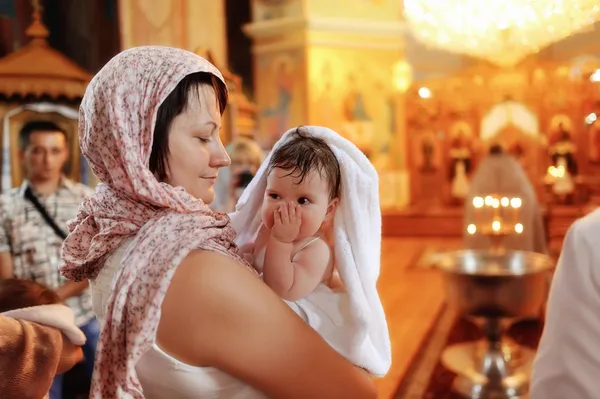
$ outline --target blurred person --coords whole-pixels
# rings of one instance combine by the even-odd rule
[[[561,399],[565,398],[594,399],[599,398],[600,386],[600,348],[598,344],[600,333],[600,271],[600,251],[596,245],[597,238],[600,227],[600,210],[596,210],[573,223],[566,234],[556,270],[552,280],[543,331],[533,366],[530,394],[531,399]]]
[[[41,120],[34,120],[25,124],[19,133],[19,153],[25,169],[26,177],[20,187],[12,188],[0,196],[0,279],[16,277],[40,283],[55,291],[61,301],[71,308],[75,315],[76,324],[83,330],[87,338],[84,348],[86,376],[91,379],[99,330],[92,309],[88,283],[69,281],[61,276],[58,270],[62,243],[67,234],[67,221],[75,217],[80,203],[92,192],[90,188],[70,180],[64,176],[63,171],[69,157],[68,138],[66,132],[53,122]],[[60,399],[62,395],[64,375],[60,375],[55,378],[50,394],[50,399]]]
[[[522,202],[519,212],[519,221],[523,226],[523,232],[519,234],[509,234],[504,238],[503,245],[506,249],[531,251],[545,254],[547,251],[546,240],[541,208],[538,202],[534,188],[519,162],[512,156],[506,153],[501,145],[495,144],[490,147],[489,154],[480,164],[473,175],[465,202],[464,221],[464,245],[466,249],[491,249],[491,243],[489,238],[478,231],[474,234],[469,234],[466,227],[470,224],[476,224],[480,231],[482,222],[476,219],[476,212],[472,201],[476,197],[484,198],[489,195],[494,195],[511,198],[516,197],[520,198]],[[491,218],[489,222],[491,226]]]
[[[219,177],[215,186],[215,200],[211,206],[214,210],[228,213],[233,211],[237,202],[243,191],[254,177],[258,169],[264,160],[264,155],[262,150],[256,141],[245,137],[239,137],[230,143],[226,148],[231,160],[231,166],[224,167],[219,170]]]
[[[82,360],[83,354],[81,347],[85,341],[85,334],[74,324],[74,316],[71,309],[59,303],[60,299],[55,292],[42,285],[28,280],[6,279],[0,282],[0,397],[7,399],[14,398],[22,399],[26,398],[37,399],[47,396],[55,376],[62,374]]]

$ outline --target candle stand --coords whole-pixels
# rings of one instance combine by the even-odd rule
[[[503,244],[506,236],[523,232],[523,226],[519,223],[517,210],[521,205],[520,200],[502,200],[491,196],[487,200],[490,210],[484,210],[486,199],[474,201],[474,206],[481,205],[476,226],[468,225],[469,234],[485,234],[490,240],[490,248],[486,250],[465,250],[440,254],[437,259],[437,267],[444,271],[448,301],[458,310],[459,314],[474,322],[484,332],[484,338],[478,341],[451,345],[444,350],[441,360],[444,366],[457,375],[453,382],[453,389],[464,397],[476,399],[523,398],[528,393],[534,351],[516,344],[505,335],[507,329],[517,319],[537,316],[547,296],[547,273],[553,266],[552,259],[545,255],[532,252],[506,250]],[[507,201],[518,206],[507,212],[497,211]]]

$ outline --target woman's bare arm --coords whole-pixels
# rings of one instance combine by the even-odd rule
[[[311,328],[286,306],[276,294],[254,275],[226,256],[206,251],[195,251],[188,256],[177,269],[163,303],[157,340],[161,348],[180,360],[192,365],[216,367],[242,380],[273,398],[299,399],[309,398],[376,398],[376,389],[371,378],[336,352]]]

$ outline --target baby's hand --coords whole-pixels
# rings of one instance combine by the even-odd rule
[[[301,209],[298,204],[294,202],[281,204],[275,211],[274,214],[274,224],[271,230],[271,236],[279,241],[287,243],[292,243],[298,236],[301,224]]]

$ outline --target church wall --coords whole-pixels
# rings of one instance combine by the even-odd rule
[[[293,47],[277,51],[254,54],[254,71],[255,81],[254,100],[259,106],[257,139],[262,146],[268,148],[290,127],[308,123],[307,93],[310,88],[305,84],[307,77],[306,50],[302,47]]]
[[[401,16],[401,0],[329,0],[325,1],[321,0],[305,0],[306,13],[314,17],[349,18],[358,18],[367,20],[388,21],[398,21]]]
[[[227,56],[225,23],[224,0],[199,1],[195,0],[120,0],[119,7],[121,26],[121,40],[123,49],[144,45],[160,45],[177,47],[194,51],[201,47],[207,48],[211,50],[220,63],[226,64]]]
[[[395,93],[393,86],[393,66],[400,58],[400,52],[383,49],[359,48],[342,48],[325,45],[313,46],[309,51],[308,69],[309,105],[308,120],[313,124],[328,126],[344,135],[376,159],[380,152],[388,152],[395,133],[394,115]]]

